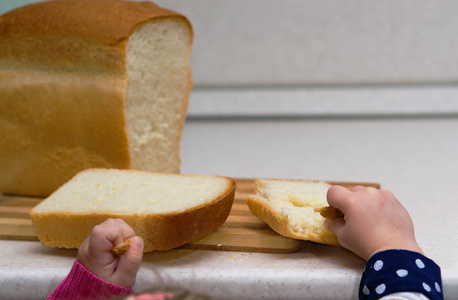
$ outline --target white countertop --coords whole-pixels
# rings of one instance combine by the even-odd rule
[[[458,197],[458,117],[424,117],[426,118],[292,119],[264,120],[191,120],[187,122],[182,140],[182,173],[216,174],[244,178],[266,177],[316,179],[340,181],[377,182],[394,193],[410,212],[416,227],[417,238],[425,253],[441,266],[446,299],[458,299],[458,240],[456,232],[458,219],[453,205]],[[291,254],[269,254],[210,251],[176,250],[146,254],[138,275],[135,289],[139,291],[158,286],[178,286],[198,292],[229,299],[356,299],[359,281],[364,262],[351,253],[341,248],[310,243],[301,251]],[[43,299],[66,276],[76,256],[76,250],[51,249],[36,242],[0,241],[0,299]]]

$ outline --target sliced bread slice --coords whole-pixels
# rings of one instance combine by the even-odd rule
[[[319,213],[314,212],[314,208],[328,205],[326,197],[327,191],[331,186],[329,183],[321,181],[312,181],[269,179],[257,179],[255,183],[256,187],[256,195],[247,196],[247,203],[253,214],[257,216],[265,222],[274,230],[278,233],[284,236],[296,239],[307,240],[319,243],[334,245],[339,245],[337,238],[333,233],[324,228],[323,223],[325,219]]]
[[[89,169],[81,172],[31,210],[30,214],[39,240],[45,245],[55,247],[78,248],[90,234],[93,227],[109,218],[121,218],[133,228],[136,233],[144,239],[145,244],[144,251],[171,249],[199,239],[215,230],[224,223],[231,209],[235,192],[235,180],[225,177],[205,175],[186,175],[150,173],[141,171],[109,169]]]

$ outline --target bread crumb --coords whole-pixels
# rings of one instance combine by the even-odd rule
[[[233,255],[229,255],[228,258],[230,258],[234,260],[235,261],[237,261],[237,258],[233,258],[235,257]]]
[[[121,255],[129,249],[131,243],[131,239],[127,239],[122,243],[117,245],[112,248],[111,251],[115,256],[119,256]]]

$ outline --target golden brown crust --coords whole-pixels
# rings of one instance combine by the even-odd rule
[[[303,236],[299,236],[294,232],[290,230],[287,224],[276,211],[262,201],[255,197],[247,196],[247,203],[252,213],[268,224],[270,228],[271,228],[282,236],[299,239],[303,238]]]
[[[108,72],[117,71],[122,73],[125,69],[125,47],[128,36],[141,24],[152,19],[169,18],[174,18],[179,22],[184,22],[191,28],[189,21],[182,15],[162,8],[150,2],[107,0],[62,0],[36,3],[18,8],[0,17],[0,65],[22,65],[48,68],[52,66],[57,69],[76,70],[87,69],[91,71]]]
[[[38,196],[47,196],[81,170],[91,167],[120,168],[130,168],[130,156],[124,117],[124,98],[123,87],[125,83],[122,78],[101,75],[79,76],[72,74],[39,74],[23,71],[11,71],[12,77],[0,71],[0,112],[15,112],[13,113],[1,113],[0,132],[2,139],[0,150],[0,191],[6,194],[18,194]]]
[[[83,241],[90,235],[92,228],[109,218],[121,218],[134,229],[135,233],[144,239],[144,252],[149,252],[155,250],[168,250],[199,239],[214,231],[225,222],[230,212],[235,194],[235,180],[229,178],[230,183],[226,191],[218,198],[212,201],[181,212],[158,214],[138,214],[126,215],[101,213],[83,214],[74,214],[66,212],[46,213],[35,213],[32,209],[31,216],[39,240],[45,245],[53,247],[74,248],[79,248]]]

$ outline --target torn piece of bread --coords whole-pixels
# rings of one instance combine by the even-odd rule
[[[253,214],[257,216],[265,222],[274,230],[281,235],[292,238],[311,241],[319,243],[334,245],[340,245],[335,235],[331,232],[324,228],[323,223],[325,219],[318,213],[314,212],[314,208],[328,205],[326,197],[327,191],[331,186],[329,183],[321,181],[312,181],[269,179],[258,179],[255,181],[256,187],[256,195],[247,196],[247,203]]]
[[[332,206],[327,206],[323,207],[320,207],[314,208],[314,212],[320,213],[321,216],[325,218],[332,219],[342,217],[344,217],[344,215],[341,210],[338,209]]]
[[[180,143],[192,85],[190,57],[193,34],[191,25],[185,16],[159,7],[151,2],[108,0],[61,0],[39,2],[18,8],[0,17],[0,192],[19,195],[48,196],[80,171],[92,167],[142,170],[159,173],[180,173]]]
[[[124,242],[114,246],[111,250],[111,251],[115,256],[119,256],[121,255],[129,249],[131,244],[131,239],[128,239],[124,241]]]
[[[232,206],[235,192],[235,180],[225,177],[205,175],[190,175],[160,174],[129,170],[103,169],[88,169],[78,174],[54,193],[31,210],[30,215],[39,240],[45,245],[55,247],[78,248],[90,234],[93,227],[110,218],[121,218],[134,229],[135,233],[144,239],[144,252],[155,250],[167,250],[197,240],[214,231],[225,222]]]

